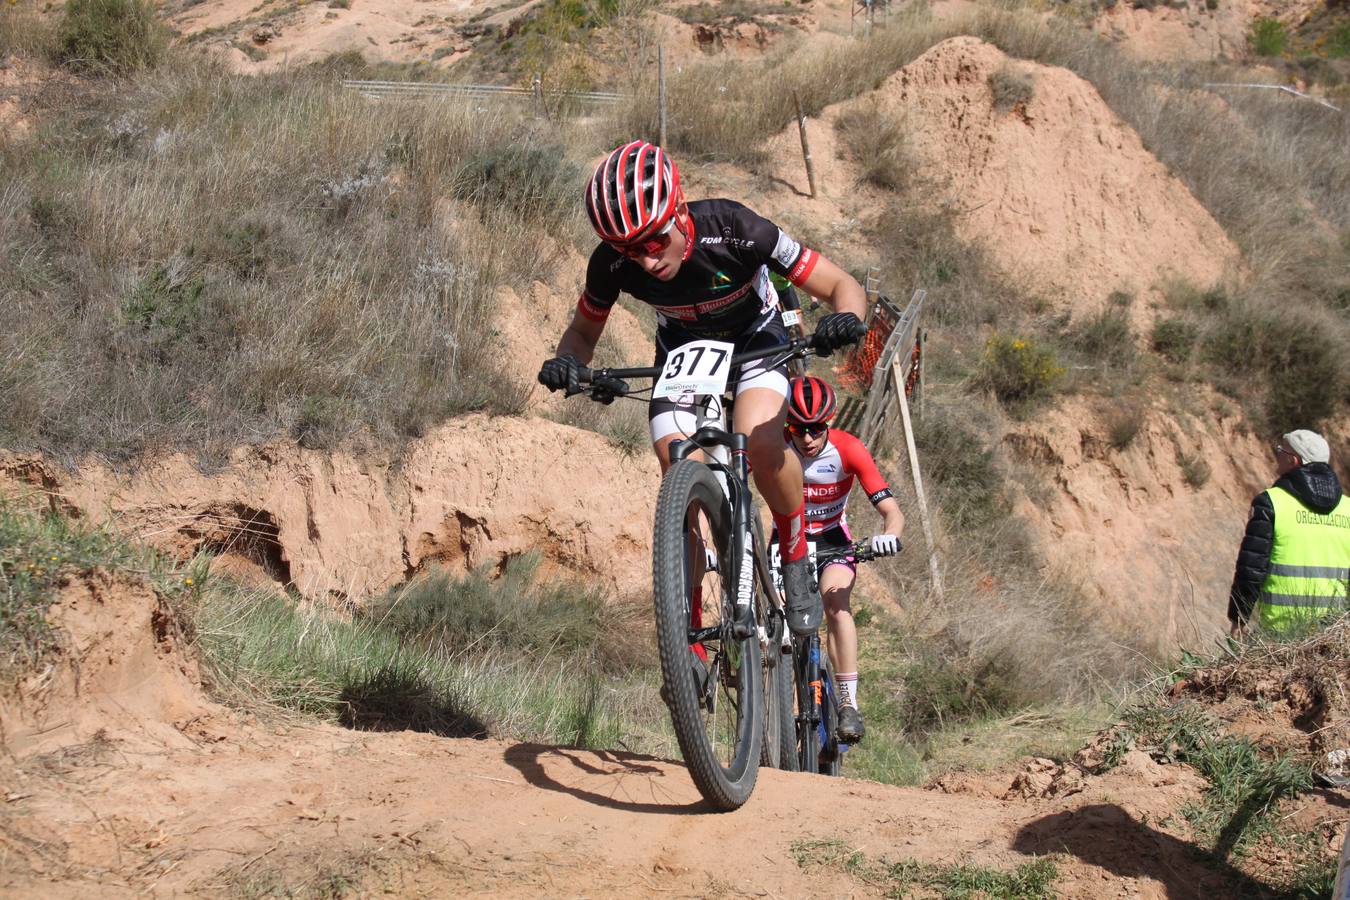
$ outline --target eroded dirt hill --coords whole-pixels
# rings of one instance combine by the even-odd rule
[[[789,188],[763,199],[771,214],[804,218],[814,212],[823,227],[877,215],[884,195],[866,184],[838,138],[835,125],[853,110],[877,108],[901,122],[923,164],[915,176],[936,179],[927,202],[957,207],[960,235],[987,252],[1004,275],[1057,313],[1078,321],[1108,307],[1113,291],[1133,296],[1129,312],[1139,332],[1147,334],[1170,278],[1212,285],[1239,264],[1239,251],[1182,182],[1166,170],[1088,82],[1067,70],[1014,59],[974,37],[956,37],[935,46],[870,93],[824,110],[812,138],[824,188],[822,200],[807,200],[805,175],[794,153],[799,139],[794,125],[771,142],[777,177]],[[1109,422],[1120,410],[1110,399],[1065,396],[1029,421],[1012,423],[998,440],[1050,486],[1017,488],[1016,511],[1032,526],[1056,579],[1069,579],[1158,647],[1206,638],[1221,627],[1233,559],[1251,497],[1271,481],[1267,449],[1236,408],[1208,390],[1195,389],[1182,407],[1161,392],[1139,408],[1140,432],[1126,447],[1112,446]],[[991,79],[1008,72],[1031,84],[1030,98],[1005,110],[997,107]],[[1182,462],[1204,463],[1206,480],[1186,474]],[[929,301],[942,303],[940,290]]]
[[[181,557],[203,549],[219,553],[238,575],[296,587],[304,596],[359,601],[434,563],[461,570],[502,565],[510,557],[539,550],[548,562],[571,573],[597,578],[617,594],[636,593],[648,587],[649,532],[659,478],[649,454],[626,456],[598,434],[537,419],[471,416],[454,420],[413,444],[404,456],[382,459],[306,450],[287,443],[237,449],[223,469],[208,475],[182,453],[149,461],[127,476],[91,463],[74,476],[36,457],[0,453],[0,474],[14,491],[45,491],[54,506],[110,523]]]

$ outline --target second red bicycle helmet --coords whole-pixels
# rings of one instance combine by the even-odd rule
[[[814,376],[806,376],[791,379],[788,399],[787,422],[794,424],[811,425],[824,424],[834,416],[836,409],[836,396],[832,388],[823,380]]]
[[[670,220],[684,199],[677,167],[669,155],[659,147],[642,140],[635,140],[612,151],[597,167],[586,189],[585,198],[587,212],[594,230],[602,240],[617,244],[633,243],[658,233]]]

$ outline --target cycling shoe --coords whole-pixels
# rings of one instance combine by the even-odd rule
[[[797,637],[806,637],[816,632],[820,627],[823,617],[823,606],[820,595],[813,582],[809,558],[803,558],[782,564],[782,573],[789,628]]]
[[[846,744],[856,744],[863,739],[865,732],[864,724],[860,713],[851,706],[844,706],[840,709],[836,733],[839,741]]]

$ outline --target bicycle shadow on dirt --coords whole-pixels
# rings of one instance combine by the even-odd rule
[[[1161,883],[1169,900],[1208,900],[1215,897],[1276,898],[1279,893],[1235,868],[1221,854],[1211,852],[1139,822],[1119,805],[1099,804],[1046,816],[1021,827],[1011,848],[1023,853],[1041,855],[1064,853],[1123,878],[1150,878]]]
[[[705,801],[681,802],[673,795],[667,802],[657,796],[666,792],[658,780],[674,775],[689,777],[683,770],[653,765],[657,758],[633,753],[604,750],[594,751],[537,744],[519,743],[506,749],[503,760],[516,769],[529,784],[539,788],[566,794],[599,806],[629,812],[675,815],[688,815],[715,812]],[[563,764],[567,773],[576,777],[561,781],[545,766],[551,762],[555,771]],[[651,800],[629,799],[630,792],[653,796]],[[587,782],[604,787],[605,793],[582,786]]]

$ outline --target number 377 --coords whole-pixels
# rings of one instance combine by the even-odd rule
[[[662,378],[673,379],[712,375],[721,369],[729,356],[728,352],[716,347],[696,346],[678,350],[669,358]],[[708,365],[700,371],[700,365],[706,360]]]

